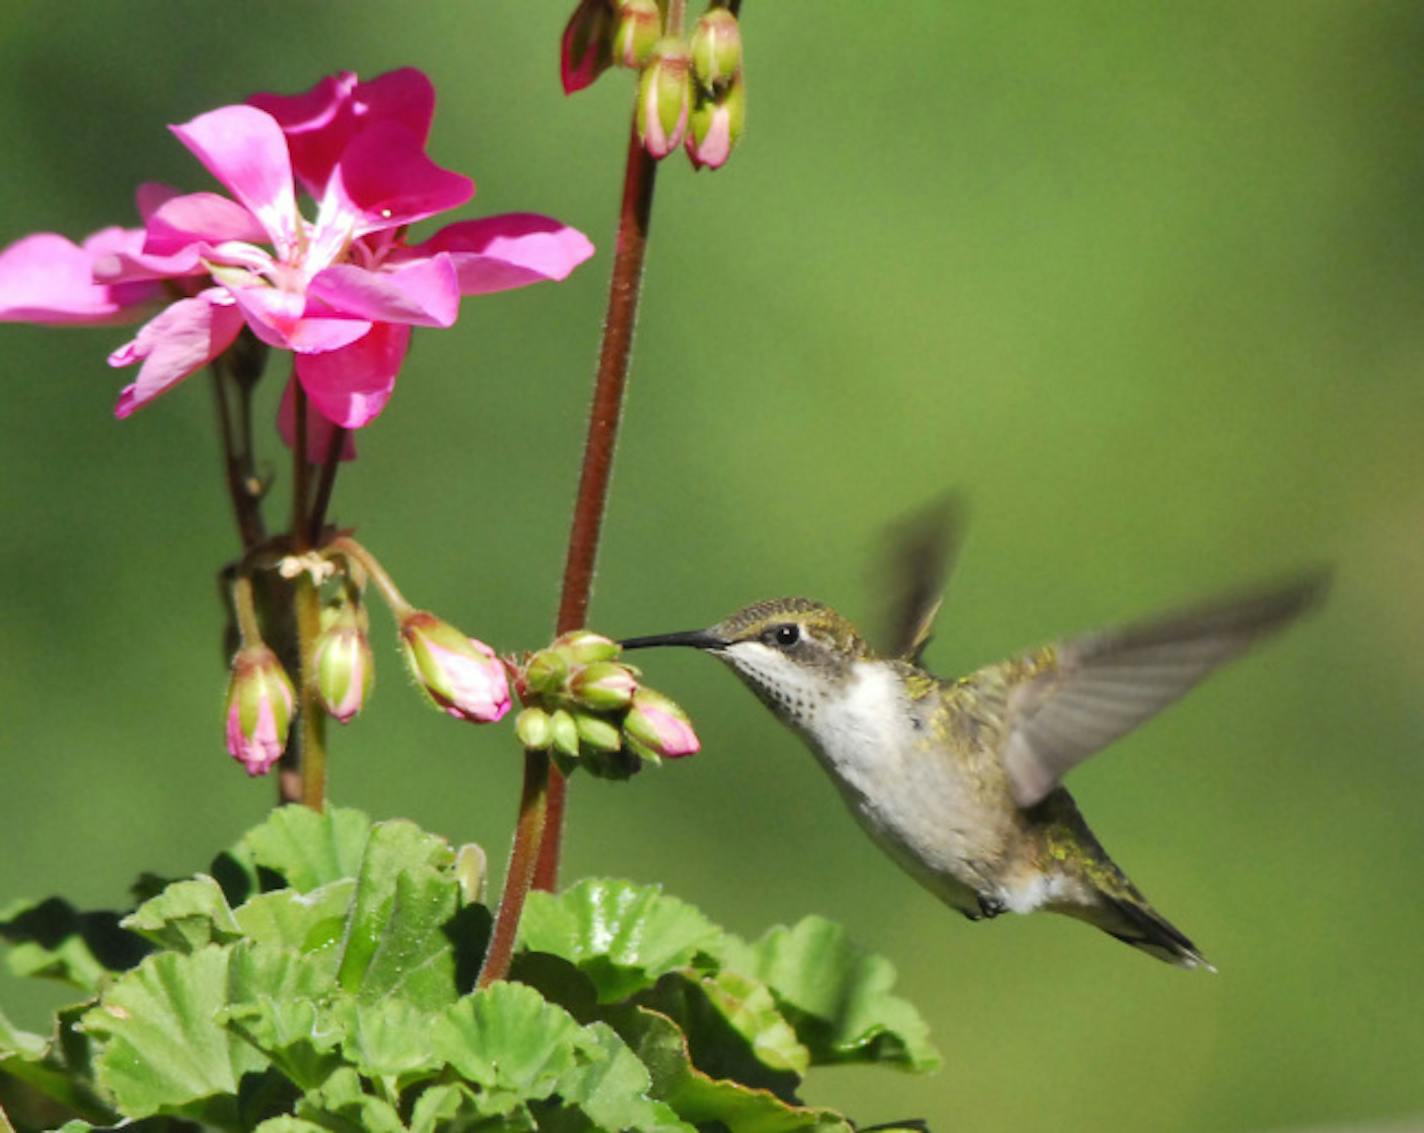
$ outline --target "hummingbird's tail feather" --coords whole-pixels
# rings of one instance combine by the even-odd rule
[[[1084,918],[1113,937],[1168,963],[1185,968],[1203,968],[1209,971],[1216,971],[1189,938],[1144,902],[1101,893],[1102,904],[1084,914]]]

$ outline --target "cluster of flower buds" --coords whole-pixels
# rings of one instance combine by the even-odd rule
[[[665,24],[666,4],[653,0],[581,0],[564,31],[561,55],[561,78],[568,94],[592,84],[609,66],[616,65],[640,71],[635,120],[641,142],[650,155],[659,160],[683,146],[695,168],[717,168],[725,163],[743,132],[746,109],[741,37],[737,17],[718,0],[698,21],[689,38]]]
[[[644,764],[694,754],[701,746],[685,713],[672,700],[639,683],[640,671],[617,660],[621,648],[610,639],[583,629],[563,635],[547,648],[526,656],[516,668],[516,688],[525,706],[516,719],[516,731],[526,750],[548,750],[565,774],[580,766],[599,777],[627,778]]]

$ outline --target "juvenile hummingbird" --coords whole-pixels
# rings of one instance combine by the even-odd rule
[[[924,887],[972,920],[1043,909],[1076,917],[1161,960],[1185,967],[1210,966],[1193,942],[1158,913],[1104,851],[1059,780],[1066,772],[1181,697],[1212,670],[1296,618],[1324,592],[1325,576],[1231,597],[1117,629],[1070,637],[957,679],[938,678],[920,666],[953,550],[952,509],[947,505],[902,529],[895,556],[899,587],[892,600],[890,644],[884,656],[872,651],[851,623],[829,607],[799,596],[755,603],[707,629],[628,639],[623,647],[688,646],[709,652],[728,664],[773,713],[808,744],[869,836]]]

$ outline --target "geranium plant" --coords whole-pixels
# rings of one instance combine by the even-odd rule
[[[625,186],[612,259],[609,304],[558,616],[549,645],[502,652],[408,601],[371,549],[326,520],[340,465],[392,396],[414,329],[450,327],[464,297],[565,278],[594,253],[582,232],[532,212],[457,221],[417,239],[411,227],[468,202],[474,183],[426,154],[436,93],[413,67],[363,81],[341,72],[296,95],[259,94],[170,128],[225,192],[140,185],[137,228],[108,228],[76,243],[51,232],[20,238],[0,252],[0,319],[58,324],[139,323],[108,363],[137,370],[117,398],[122,419],[206,368],[219,403],[218,436],[240,546],[227,571],[232,652],[225,709],[210,738],[256,777],[276,770],[278,808],[202,871],[171,881],[141,878],[124,912],[82,912],[58,898],[0,908],[12,971],[64,981],[81,996],[44,1035],[17,1030],[0,1015],[0,1128],[206,1127],[292,1133],[322,1130],[597,1129],[851,1130],[848,1118],[800,1099],[802,1076],[818,1062],[871,1061],[924,1070],[937,1061],[915,1011],[892,994],[889,962],[858,951],[839,928],[815,917],[744,942],[654,886],[597,878],[557,889],[567,775],[622,779],[701,747],[687,714],[622,658],[618,643],[584,626],[622,399],[658,161],[683,147],[696,169],[721,167],[741,134],[745,107],[738,5],[715,3],[691,28],[680,0],[581,0],[562,39],[561,77],[572,93],[615,64],[636,72]],[[505,890],[492,909],[484,904],[484,854],[394,819],[376,821],[326,800],[327,719],[350,725],[364,709],[375,665],[367,637],[370,594],[392,614],[411,675],[434,707],[457,721],[508,726],[526,771]],[[275,367],[287,381],[277,431],[291,449],[290,512],[273,526],[252,415],[252,387]]]

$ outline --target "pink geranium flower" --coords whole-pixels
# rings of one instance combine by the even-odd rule
[[[80,249],[45,233],[0,252],[0,315],[49,322],[99,322],[121,313],[165,281],[181,295],[108,358],[112,366],[140,365],[136,379],[121,392],[115,414],[124,418],[224,352],[245,324],[264,342],[295,354],[295,377],[324,421],[348,429],[364,427],[384,409],[407,349],[411,327],[453,325],[462,297],[564,278],[593,251],[584,235],[552,218],[523,213],[459,222],[412,246],[404,240],[408,225],[465,203],[475,192],[471,180],[433,164],[423,151],[435,105],[433,87],[421,72],[406,68],[361,84],[349,72],[326,78],[303,95],[256,95],[250,105],[225,106],[170,129],[231,194],[183,193],[151,185],[140,194],[145,221],[141,244],[131,230],[105,230]],[[317,202],[315,219],[307,220],[296,206],[297,179]]]

